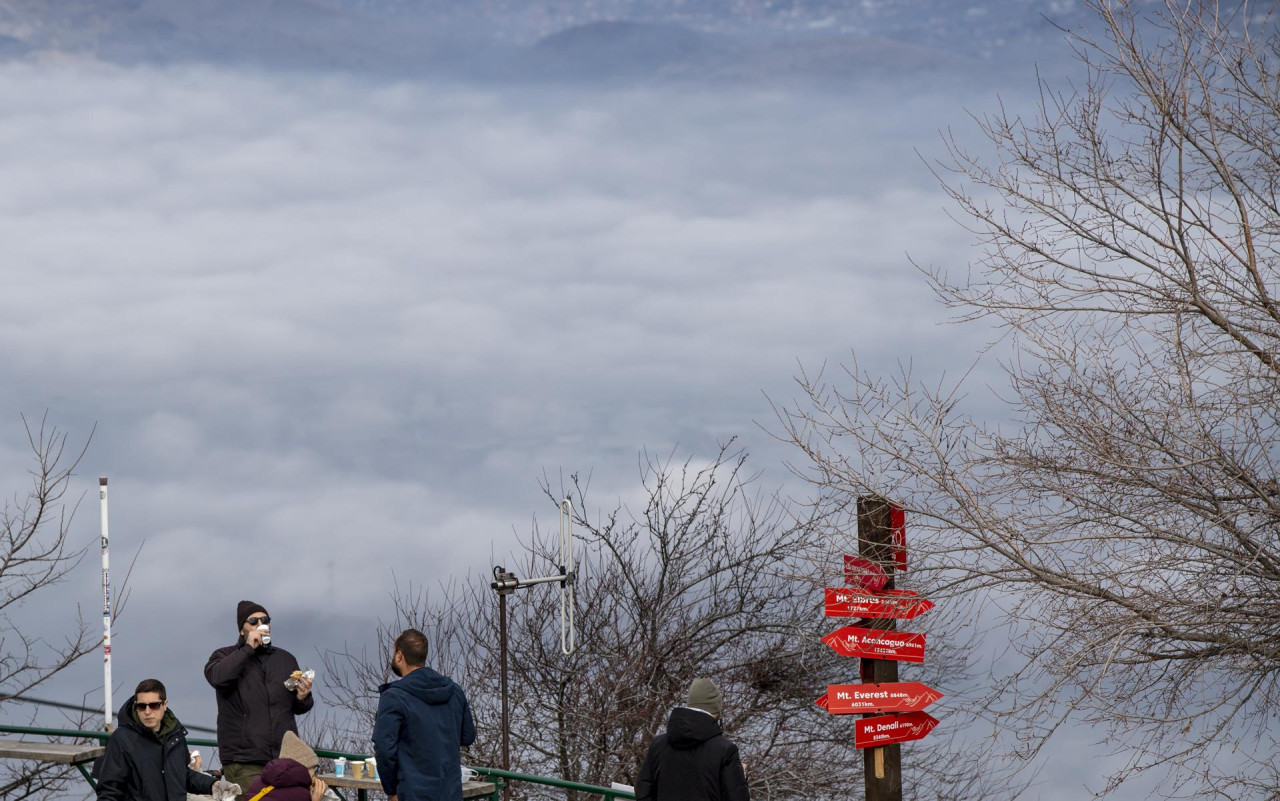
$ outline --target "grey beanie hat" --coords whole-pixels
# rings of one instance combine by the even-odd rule
[[[686,706],[699,709],[719,718],[723,710],[723,702],[720,690],[711,680],[704,678],[695,678],[689,688],[686,702]]]

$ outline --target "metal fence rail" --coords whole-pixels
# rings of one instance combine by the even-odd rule
[[[632,792],[556,778],[523,773],[482,766],[466,766],[495,784],[496,788],[491,797],[493,801],[500,799],[504,787],[509,783],[517,782],[601,796],[603,801],[623,801],[636,798]],[[94,740],[103,745],[110,736],[108,732],[20,726],[0,724],[0,733],[89,740]],[[315,749],[318,756],[331,759],[342,757],[358,760],[366,758],[367,754],[321,749]],[[216,740],[205,738],[187,738],[188,744],[216,748]],[[84,762],[75,765],[92,787],[97,786]],[[363,799],[366,791],[361,790],[358,795]],[[345,797],[335,788],[340,797]]]

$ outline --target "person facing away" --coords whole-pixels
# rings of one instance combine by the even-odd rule
[[[246,789],[268,762],[276,758],[286,732],[297,732],[295,716],[311,711],[314,704],[311,679],[299,679],[296,690],[289,690],[284,683],[298,668],[298,662],[291,653],[269,642],[271,618],[262,605],[251,601],[241,601],[237,608],[238,639],[236,644],[214,650],[205,665],[204,676],[215,690],[217,705],[217,738],[224,778]]]
[[[252,801],[319,801],[326,796],[327,784],[316,777],[319,760],[314,750],[292,732],[286,732],[282,742],[279,757],[268,762],[259,776],[254,779],[245,791],[244,797]]]
[[[463,689],[449,678],[425,666],[428,644],[425,635],[416,629],[407,629],[395,640],[390,668],[400,679],[381,686],[372,738],[381,784],[390,801],[462,801],[460,747],[473,744],[476,734],[471,710]]]
[[[717,686],[707,678],[695,678],[689,688],[685,706],[677,707],[670,714],[666,731],[652,741],[636,781],[635,794],[637,801],[749,801],[748,786],[737,746],[723,735],[719,721],[723,708],[722,696]]]
[[[139,683],[134,693],[119,710],[116,730],[108,738],[105,753],[97,771],[96,797],[101,801],[185,801],[187,794],[209,795],[215,783],[214,777],[188,767],[189,754],[186,739],[186,730],[168,707],[166,689],[158,679],[146,679]]]

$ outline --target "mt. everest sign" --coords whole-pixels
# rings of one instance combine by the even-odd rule
[[[873,683],[829,685],[824,706],[831,714],[851,714],[920,711],[942,698],[943,694],[920,682],[898,682],[894,683]]]

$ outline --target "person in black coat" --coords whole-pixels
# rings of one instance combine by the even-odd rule
[[[164,685],[156,679],[146,679],[139,684],[134,694],[119,710],[117,728],[108,739],[105,754],[98,768],[96,793],[98,801],[185,801],[188,794],[210,795],[215,781],[214,777],[195,771],[188,766],[187,732],[167,705],[167,695]]]
[[[749,793],[744,770],[737,746],[722,734],[719,719],[724,706],[719,689],[709,679],[697,678],[691,683],[685,706],[675,708],[670,715],[666,732],[656,737],[651,744],[635,785],[636,801],[749,801]]]
[[[298,670],[298,662],[292,654],[271,644],[269,640],[271,619],[261,604],[242,600],[237,607],[237,625],[241,634],[236,644],[214,650],[203,669],[206,679],[216,692],[217,708],[217,740],[225,778],[246,789],[267,763],[276,758],[286,731],[297,732],[295,716],[310,711],[314,705],[311,679],[298,678],[295,691],[288,689],[284,682]]]

